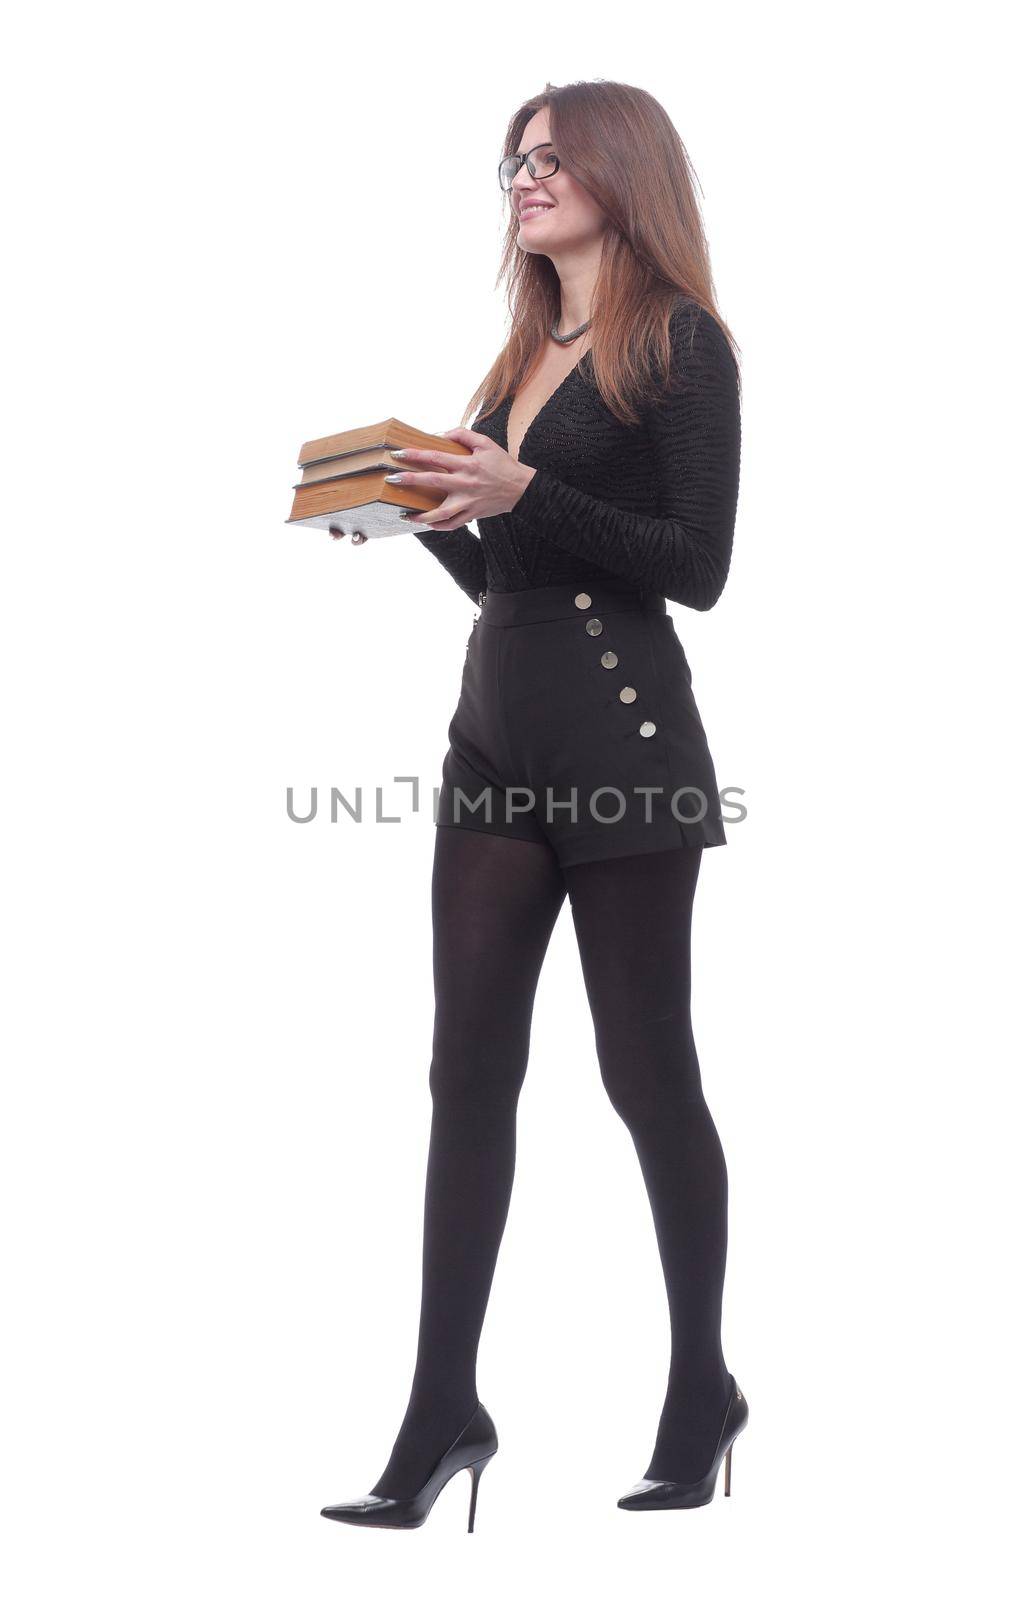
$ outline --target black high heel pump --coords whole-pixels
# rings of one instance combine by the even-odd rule
[[[630,1510],[646,1510],[695,1507],[707,1504],[713,1499],[719,1467],[725,1456],[724,1492],[728,1497],[731,1492],[732,1447],[736,1438],[747,1424],[749,1412],[748,1404],[734,1378],[730,1375],[731,1395],[710,1468],[703,1478],[693,1483],[683,1483],[667,1480],[643,1478],[616,1502],[619,1508]]]
[[[436,1464],[425,1483],[412,1497],[399,1499],[371,1494],[354,1501],[323,1507],[321,1515],[332,1520],[378,1527],[414,1528],[423,1525],[442,1487],[463,1468],[470,1469],[472,1479],[468,1531],[473,1532],[479,1479],[485,1467],[498,1448],[498,1439],[493,1421],[483,1405],[478,1403],[474,1414]]]

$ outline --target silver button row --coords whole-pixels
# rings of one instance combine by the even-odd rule
[[[585,624],[585,631],[592,636],[600,635],[603,630],[603,623],[598,617],[590,617]],[[602,668],[611,669],[618,665],[619,659],[615,651],[607,650],[600,657]],[[631,704],[637,699],[637,690],[631,686],[624,686],[618,694],[622,703]],[[650,720],[646,720],[639,726],[639,732],[642,737],[649,738],[656,732],[656,724]],[[575,596],[574,604],[580,609],[587,609],[592,603],[591,596],[584,591]]]

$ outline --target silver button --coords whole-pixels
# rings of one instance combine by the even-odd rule
[[[619,697],[622,702],[627,703],[631,703],[637,699],[637,692],[635,688],[631,686],[626,686],[620,690]]]
[[[618,664],[618,657],[615,652],[610,650],[603,653],[601,657],[601,663],[604,668],[612,669]]]
[[[586,609],[590,607],[591,603],[591,596],[583,592],[576,595],[574,603],[579,609]]]
[[[588,618],[585,624],[585,629],[588,634],[592,636],[598,636],[603,630],[603,625],[600,619],[596,617]]]
[[[656,729],[655,723],[649,720],[641,723],[639,731],[642,737],[650,737],[655,733]]]

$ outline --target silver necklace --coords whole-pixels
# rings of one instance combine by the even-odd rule
[[[565,345],[571,342],[584,332],[590,325],[592,319],[589,318],[575,329],[568,333],[564,334],[560,334],[557,330],[556,323],[553,322],[550,331],[551,337],[561,344]]]

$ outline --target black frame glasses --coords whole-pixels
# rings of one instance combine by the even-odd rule
[[[509,192],[522,165],[526,164],[531,176],[536,179],[538,175],[530,158],[535,150],[552,147],[549,140],[541,142],[523,154],[513,154],[503,157],[499,164],[498,173],[500,186],[504,192]],[[541,175],[543,181],[553,176],[560,168],[559,157],[553,153],[554,166],[552,170]],[[503,172],[510,163],[515,163],[515,167],[509,166],[509,183],[503,182]]]

